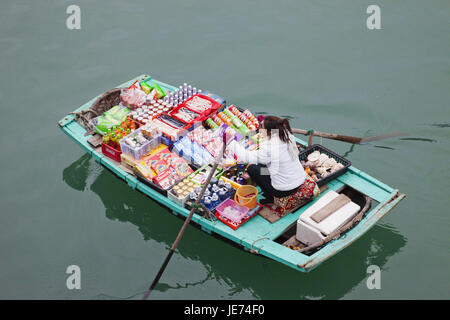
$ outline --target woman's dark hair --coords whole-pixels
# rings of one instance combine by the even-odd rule
[[[289,122],[288,118],[283,119],[275,116],[268,116],[264,118],[264,127],[267,131],[267,134],[270,138],[271,134],[271,130],[276,129],[278,129],[278,132],[280,140],[286,143],[290,143],[289,134],[289,133],[293,133],[292,132]]]

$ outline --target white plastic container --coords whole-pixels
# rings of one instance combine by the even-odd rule
[[[131,138],[137,134],[141,131],[142,127],[127,136],[126,136],[119,141],[121,148],[122,153],[130,156],[137,160],[138,160],[155,148],[160,144],[161,135],[159,132],[155,134],[151,140],[149,140],[138,148],[133,148],[125,142],[126,139]]]
[[[187,194],[187,196],[183,198],[179,198],[176,196],[174,194],[172,190],[172,189],[168,191],[167,196],[168,194],[168,199],[172,200],[181,206],[184,207],[186,202],[189,198],[189,194]]]
[[[309,245],[323,239],[340,228],[356,216],[355,215],[361,210],[360,206],[353,202],[350,202],[334,212],[319,223],[318,223],[311,219],[311,216],[340,195],[331,189],[325,194],[315,203],[300,216],[297,222],[297,231],[296,236],[297,240]]]

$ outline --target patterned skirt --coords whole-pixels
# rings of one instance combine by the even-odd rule
[[[290,195],[285,197],[277,198],[279,197],[274,197],[274,204],[266,204],[265,206],[275,213],[280,217],[282,217],[298,209],[319,195],[320,191],[316,183],[308,174],[303,184],[299,187],[297,191]]]

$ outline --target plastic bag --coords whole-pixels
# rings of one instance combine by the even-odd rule
[[[134,108],[140,107],[146,102],[147,96],[145,92],[139,89],[135,89],[133,88],[131,89],[126,89],[122,90],[120,97],[121,100],[124,105],[131,109],[136,109]]]
[[[105,112],[100,116],[92,120],[92,124],[95,125],[95,132],[99,133],[99,134],[103,135],[112,127],[120,125],[126,118],[130,110],[128,108],[120,106],[114,106],[109,110]]]

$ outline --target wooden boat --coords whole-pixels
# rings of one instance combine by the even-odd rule
[[[360,237],[372,227],[386,214],[396,206],[405,196],[396,189],[392,188],[351,165],[344,174],[327,183],[324,194],[330,190],[345,194],[354,202],[358,204],[361,208],[356,217],[336,232],[331,234],[321,242],[308,246],[299,242],[295,237],[297,221],[300,215],[312,205],[317,199],[273,223],[258,215],[254,217],[236,230],[232,229],[220,221],[196,214],[192,218],[192,223],[207,233],[217,237],[231,241],[249,252],[267,257],[300,271],[307,272],[313,269],[348,246]],[[89,111],[94,102],[98,103],[103,98],[107,99],[115,94],[119,94],[120,90],[113,90],[107,95],[101,95],[91,100],[66,116],[58,122],[60,128],[99,163],[127,183],[131,188],[139,191],[163,205],[172,213],[183,218],[187,217],[189,211],[177,203],[169,199],[137,177],[134,172],[122,164],[102,154],[101,147],[92,142],[96,138],[80,124],[84,118],[79,119],[81,113],[88,117]],[[149,75],[141,75],[117,87],[126,88],[136,81],[150,79]],[[176,90],[174,86],[152,79],[166,91]],[[296,138],[299,144],[306,146],[306,142]]]

